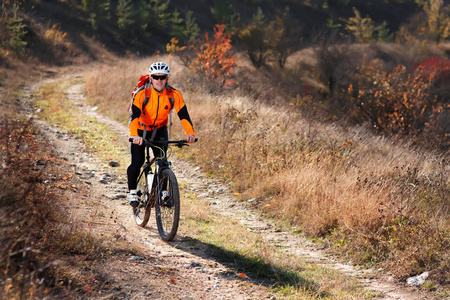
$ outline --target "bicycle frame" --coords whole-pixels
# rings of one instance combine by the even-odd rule
[[[184,146],[188,146],[187,142],[183,140],[174,141],[166,140],[154,141],[144,140],[143,144],[146,148],[146,157],[144,165],[142,166],[142,170],[138,178],[138,183],[142,176],[147,176],[153,164],[155,164],[155,170],[153,179],[153,183],[148,183],[149,186],[147,187],[150,191],[147,202],[143,203],[145,208],[152,207],[154,206],[156,201],[156,196],[162,191],[159,191],[160,187],[160,175],[163,170],[169,168],[170,170],[171,162],[167,158],[167,153],[169,144],[173,144],[180,148]],[[155,157],[150,158],[150,147],[158,147],[161,151],[163,153],[163,157],[159,158]],[[165,152],[163,149],[165,146],[167,149]],[[131,137],[129,141],[132,141]]]
[[[169,144],[174,144],[178,147],[188,146],[187,142],[182,140],[178,141],[163,140],[153,141],[145,140],[143,145],[146,147],[146,158],[140,174],[138,178],[138,184],[141,183],[138,193],[140,200],[140,204],[133,208],[133,212],[136,224],[144,228],[149,219],[151,210],[154,206],[155,210],[156,222],[159,234],[164,241],[171,241],[175,236],[179,225],[180,209],[180,199],[178,183],[175,175],[171,168],[171,163],[168,159]],[[150,157],[150,149],[155,147],[161,150],[161,157]],[[147,174],[150,172],[153,164],[155,165],[155,170],[152,182],[149,182]],[[145,176],[144,180],[141,176]]]

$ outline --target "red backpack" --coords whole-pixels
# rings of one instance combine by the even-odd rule
[[[150,82],[149,81],[150,75],[147,74],[139,77],[139,80],[132,93],[128,109],[129,110],[127,110],[131,116],[131,110],[135,95],[140,91],[145,88],[145,85]],[[168,94],[171,105],[171,109],[173,108],[174,102],[173,88],[171,86],[167,85],[166,89]],[[141,110],[144,111],[144,109],[149,99],[145,97],[144,101],[143,106]]]

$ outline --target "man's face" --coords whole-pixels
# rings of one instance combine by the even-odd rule
[[[155,74],[151,75],[152,79],[152,83],[154,88],[158,91],[162,91],[165,88],[168,78],[167,74],[163,74],[162,73],[158,74]]]

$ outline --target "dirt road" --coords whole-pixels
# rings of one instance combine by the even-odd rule
[[[270,283],[258,281],[248,277],[240,278],[234,270],[220,263],[208,254],[207,245],[191,236],[182,223],[177,236],[173,242],[165,243],[159,238],[153,217],[146,228],[139,228],[133,221],[130,207],[126,202],[126,176],[117,172],[111,167],[86,152],[83,144],[69,133],[37,119],[36,123],[52,146],[57,155],[65,159],[74,169],[78,190],[72,194],[72,199],[66,206],[74,222],[95,236],[111,237],[117,245],[126,249],[133,249],[132,253],[124,250],[123,255],[118,255],[96,262],[92,262],[93,282],[104,287],[99,293],[98,299],[283,299],[271,292]],[[427,299],[426,295],[413,288],[397,283],[391,278],[373,270],[364,270],[349,264],[340,263],[305,239],[279,228],[256,213],[251,211],[246,203],[235,202],[226,187],[215,181],[202,177],[199,169],[185,162],[171,158],[180,186],[186,186],[185,190],[196,194],[200,205],[214,205],[216,212],[234,219],[245,225],[249,231],[258,233],[269,243],[279,245],[287,255],[293,255],[312,264],[339,271],[360,281],[361,285],[372,291],[376,299]],[[93,117],[113,129],[126,144],[128,131],[125,126],[100,114],[85,101],[82,83],[71,87],[68,91],[68,98],[80,108],[80,113]],[[44,79],[30,88],[25,96],[26,102],[33,103],[33,91],[41,84],[50,80],[61,80],[57,77]],[[301,295],[289,299],[302,299]],[[220,193],[210,193],[219,189]]]

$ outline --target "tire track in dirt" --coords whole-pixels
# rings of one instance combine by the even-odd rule
[[[149,297],[166,297],[171,294],[172,299],[268,299],[272,297],[264,285],[245,285],[225,266],[208,257],[201,249],[196,250],[191,248],[189,235],[180,228],[179,234],[172,243],[166,243],[160,240],[153,217],[145,229],[135,225],[130,208],[123,197],[113,198],[126,193],[126,174],[109,174],[110,167],[103,166],[92,156],[86,153],[80,141],[39,120],[38,125],[54,146],[55,150],[73,164],[82,180],[87,180],[86,174],[90,174],[91,181],[89,190],[90,200],[88,204],[77,203],[72,206],[74,218],[90,220],[94,231],[102,235],[112,234],[117,241],[126,241],[143,252],[143,256],[129,257],[124,261],[115,265],[106,263],[102,268],[121,288],[120,293],[131,299],[139,299]],[[305,239],[279,228],[256,213],[251,211],[246,203],[236,203],[225,186],[215,181],[202,179],[198,170],[188,163],[172,157],[174,171],[177,176],[180,186],[184,184],[194,192],[205,191],[202,195],[198,195],[202,203],[213,205],[216,212],[239,221],[250,230],[259,234],[269,243],[279,245],[287,255],[295,255],[309,263],[340,271],[349,276],[356,278],[368,289],[376,292],[382,296],[376,299],[427,299],[427,296],[416,289],[395,283],[393,279],[389,280],[377,278],[376,272],[359,268],[350,264],[340,263]],[[85,101],[82,83],[72,85],[67,92],[70,100],[86,115],[94,118],[110,128],[127,143],[128,129],[123,124],[102,115]],[[166,273],[165,277],[176,277],[175,284],[167,278],[162,286],[157,286],[157,280],[146,283],[140,278],[154,274],[154,269],[158,270],[157,274]],[[225,192],[208,194],[208,190],[221,188]],[[173,296],[173,291],[177,291],[177,296]],[[99,182],[104,179],[104,183]]]

